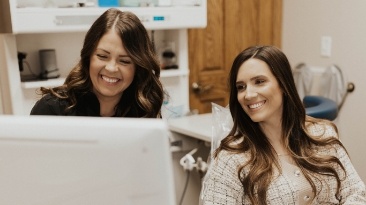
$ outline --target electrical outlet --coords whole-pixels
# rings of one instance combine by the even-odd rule
[[[321,39],[321,56],[325,57],[329,57],[331,56],[332,42],[332,38],[329,36],[322,36]]]

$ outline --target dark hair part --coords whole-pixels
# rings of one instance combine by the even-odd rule
[[[250,158],[247,163],[241,165],[238,172],[238,176],[241,181],[245,191],[244,195],[248,196],[252,204],[266,204],[267,189],[273,176],[274,171],[273,163],[280,170],[275,151],[264,133],[257,122],[253,122],[249,116],[244,111],[238,101],[237,96],[238,92],[236,86],[237,74],[242,64],[249,59],[254,58],[264,61],[269,67],[278,82],[283,94],[283,107],[281,127],[282,127],[282,136],[284,143],[295,163],[303,172],[306,178],[310,183],[314,193],[318,194],[320,190],[316,190],[316,186],[310,176],[320,181],[319,175],[325,175],[334,177],[337,181],[337,196],[340,191],[340,177],[333,165],[340,166],[344,171],[344,168],[338,158],[331,156],[317,156],[312,146],[324,146],[339,145],[344,148],[338,139],[333,137],[323,138],[311,135],[307,130],[307,126],[312,123],[323,124],[325,134],[325,126],[329,125],[333,127],[337,134],[337,130],[333,123],[323,120],[319,120],[306,116],[305,109],[297,91],[289,62],[284,53],[279,49],[273,46],[254,46],[246,49],[237,55],[233,63],[229,76],[230,97],[229,102],[230,111],[233,119],[233,128],[226,138],[222,140],[220,145],[214,154],[216,158],[221,150],[226,150],[235,153],[250,153]],[[245,173],[243,169],[250,166],[249,172]]]
[[[146,117],[150,118],[161,117],[161,108],[163,100],[163,89],[160,80],[160,68],[155,51],[146,29],[137,16],[130,12],[123,12],[115,8],[111,8],[104,12],[93,24],[85,36],[83,47],[80,54],[81,59],[77,65],[70,72],[62,86],[50,89],[40,88],[43,94],[50,93],[62,99],[68,99],[70,105],[66,111],[69,111],[75,107],[77,103],[77,95],[84,94],[91,91],[93,86],[89,74],[90,59],[98,44],[103,35],[109,30],[114,29],[120,36],[126,50],[136,67],[135,75],[132,83],[124,92],[120,101],[116,109],[116,115],[126,117]]]

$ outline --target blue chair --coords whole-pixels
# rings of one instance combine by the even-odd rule
[[[331,99],[319,96],[305,96],[303,100],[303,103],[305,107],[306,113],[308,115],[315,118],[327,119],[331,121],[332,121],[337,118],[338,112],[338,107],[335,101],[331,100]]]

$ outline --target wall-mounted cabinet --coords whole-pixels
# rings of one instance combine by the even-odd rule
[[[1,104],[4,114],[28,114],[36,101],[41,97],[35,91],[41,87],[50,87],[61,85],[70,70],[78,60],[85,33],[97,17],[103,13],[107,8],[103,7],[75,7],[71,8],[19,7],[16,0],[11,0],[0,3],[3,11],[0,16],[0,69]],[[189,92],[188,79],[189,75],[188,60],[188,45],[187,28],[201,28],[206,26],[207,12],[206,0],[200,0],[195,5],[189,6],[151,7],[117,7],[123,11],[131,11],[137,15],[154,38],[158,55],[169,43],[176,53],[177,69],[162,70],[161,79],[170,96],[172,106],[184,106],[183,112],[189,111]],[[60,75],[57,79],[24,81],[23,77],[40,73],[39,49],[54,49],[56,53],[56,60]],[[26,53],[26,63],[20,72],[18,61],[18,52]]]
[[[105,8],[24,8],[18,8],[16,11],[16,15],[12,15],[12,32],[15,33],[63,32],[67,31],[70,32],[87,30],[97,17],[107,9]],[[203,13],[202,6],[185,7],[180,6],[176,7],[131,7],[121,8],[121,10],[130,11],[136,14],[144,24],[146,28],[150,30],[181,29],[196,27],[201,27],[206,25],[205,18],[206,13]]]

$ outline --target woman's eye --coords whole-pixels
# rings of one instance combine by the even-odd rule
[[[108,58],[106,57],[108,56],[101,54],[96,54],[97,56],[98,57],[102,59]]]
[[[238,91],[244,90],[246,87],[245,85],[237,85],[236,87]]]
[[[119,62],[122,64],[131,64],[131,61],[129,60],[120,60]]]
[[[254,82],[257,84],[261,84],[265,82],[265,80],[259,79],[258,79]]]

